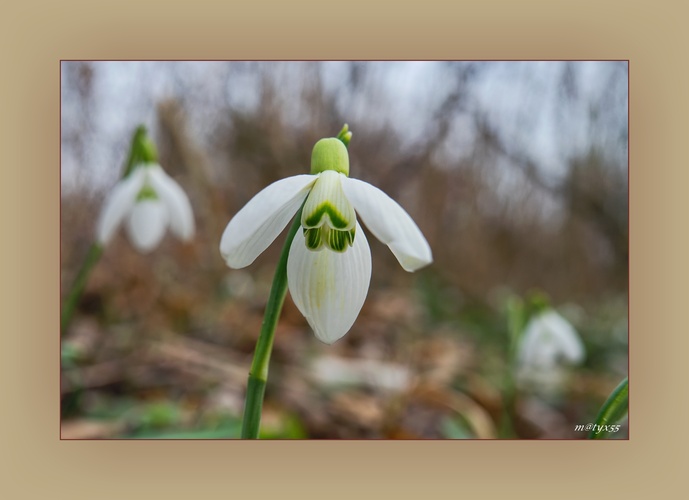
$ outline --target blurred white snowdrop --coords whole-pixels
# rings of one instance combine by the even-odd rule
[[[517,380],[522,385],[537,387],[546,390],[555,390],[564,382],[566,375],[564,365],[580,364],[586,358],[583,343],[574,328],[569,322],[553,309],[547,309],[531,318],[525,328],[518,347],[517,358]]]
[[[106,199],[97,227],[97,240],[103,247],[109,243],[121,223],[125,221],[128,237],[137,250],[146,253],[157,247],[169,227],[176,236],[185,241],[191,239],[194,233],[194,221],[192,209],[188,197],[177,183],[156,163],[143,163],[134,167],[130,173],[115,186]]]
[[[311,376],[322,385],[331,387],[346,386],[364,386],[379,390],[395,392],[401,392],[408,389],[412,381],[412,375],[407,367],[394,363],[388,363],[371,359],[347,359],[335,356],[322,356],[315,359],[311,365]]]
[[[289,177],[273,183],[254,196],[231,220],[222,235],[220,250],[229,267],[238,269],[248,266],[275,240],[302,205],[301,230],[297,232],[290,247],[287,265],[288,286],[295,304],[307,320],[319,340],[331,345],[348,332],[361,310],[369,288],[371,273],[371,256],[367,239],[357,220],[357,212],[374,236],[387,245],[406,271],[412,272],[433,262],[431,250],[421,231],[403,208],[382,191],[366,182],[349,178],[349,158],[345,143],[352,137],[349,131],[343,139],[327,138],[317,142],[312,152],[311,173]]]

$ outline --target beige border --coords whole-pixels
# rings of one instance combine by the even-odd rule
[[[167,498],[241,498],[253,491],[257,498],[409,498],[601,498],[679,496],[664,492],[684,484],[686,475],[687,353],[686,309],[689,253],[687,227],[689,176],[686,161],[688,90],[684,12],[678,12],[680,2],[639,3],[583,0],[562,8],[561,2],[487,2],[478,7],[428,0],[412,7],[399,2],[373,6],[368,2],[254,2],[251,6],[203,1],[186,4],[118,2],[108,9],[103,3],[67,0],[38,6],[28,2],[3,8],[0,27],[3,72],[0,84],[2,182],[0,186],[2,310],[0,362],[3,408],[0,424],[0,498]],[[319,59],[607,58],[630,59],[631,91],[631,441],[579,442],[75,442],[58,441],[59,135],[59,60],[64,58],[125,59],[169,58],[242,59],[266,58]]]

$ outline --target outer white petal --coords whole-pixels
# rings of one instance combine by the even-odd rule
[[[553,310],[549,310],[541,316],[541,320],[546,328],[556,337],[558,348],[558,352],[568,361],[572,363],[578,363],[584,360],[585,354],[583,343],[573,326],[557,312]]]
[[[287,268],[289,290],[297,307],[307,320],[318,339],[328,344],[332,344],[347,333],[356,319],[364,303],[369,287],[371,275],[371,258],[369,245],[359,224],[357,223],[354,244],[343,253],[334,252],[327,249],[312,251],[306,247],[303,232],[299,230],[291,245]]]
[[[534,349],[534,332],[532,326],[533,322],[529,322],[521,335],[518,348],[517,355],[518,364],[523,367],[532,366],[535,364],[533,355]]]
[[[128,219],[127,224],[128,233],[131,241],[138,250],[143,253],[147,253],[158,245],[165,233],[169,220],[167,209],[161,200],[148,199],[137,202],[134,206]]]
[[[183,240],[188,240],[194,235],[194,220],[192,208],[187,196],[178,183],[168,176],[160,166],[156,165],[147,167],[148,173],[148,178],[152,187],[166,206],[170,217],[170,226],[173,233]]]
[[[106,199],[97,224],[97,239],[100,244],[105,245],[110,241],[119,225],[134,204],[145,180],[145,175],[141,168],[137,168],[126,178],[120,181],[113,189]]]
[[[578,363],[583,361],[585,355],[583,345],[578,335],[570,323],[553,310],[548,310],[530,320],[525,329],[519,348],[519,363],[523,366],[528,366],[538,369],[554,369],[559,362],[563,358],[572,363]]]
[[[522,336],[519,348],[519,361],[520,365],[537,369],[546,369],[555,367],[557,363],[557,354],[554,340],[543,327],[543,323],[540,315],[531,319],[526,326]]]
[[[303,174],[280,180],[266,187],[255,196],[235,215],[226,228],[221,238],[220,251],[229,266],[233,268],[243,268],[252,263],[272,242],[280,233],[298,210],[318,176]]]
[[[342,184],[345,194],[370,231],[382,242],[389,246],[391,250],[403,268],[407,271],[412,272],[429,264],[433,261],[431,249],[422,233],[409,215],[400,205],[379,189],[365,182],[347,177],[341,174]]]

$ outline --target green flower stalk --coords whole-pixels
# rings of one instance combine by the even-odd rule
[[[504,438],[512,438],[517,436],[514,428],[515,408],[517,390],[515,376],[517,368],[517,350],[526,319],[526,309],[522,300],[518,297],[510,297],[506,305],[508,334],[509,335],[507,357],[507,364],[502,383],[503,407],[498,429],[499,437]]]
[[[311,173],[289,177],[271,184],[256,195],[232,218],[224,232],[220,244],[220,251],[229,267],[237,269],[250,265],[275,239],[296,215],[280,257],[249,377],[242,438],[258,438],[263,396],[267,380],[269,359],[278,318],[288,288],[297,307],[304,316],[319,340],[330,345],[343,337],[353,325],[366,298],[371,278],[371,255],[366,237],[357,220],[357,213],[377,238],[388,246],[406,271],[412,272],[433,262],[431,249],[417,226],[402,207],[380,190],[369,184],[349,177],[349,160],[347,146],[352,136],[346,125],[336,138],[325,138],[317,142],[312,152]]]
[[[85,287],[89,275],[92,270],[101,257],[104,248],[99,243],[94,242],[90,246],[81,268],[80,268],[63,305],[61,316],[61,332],[65,333],[70,323],[76,307]]]

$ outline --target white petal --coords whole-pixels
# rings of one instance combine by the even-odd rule
[[[347,197],[368,228],[378,239],[389,247],[403,268],[407,271],[412,272],[433,262],[431,249],[423,235],[416,224],[404,209],[381,190],[365,182],[347,177],[342,174],[342,186]]]
[[[255,196],[235,215],[226,228],[221,238],[220,251],[229,266],[233,268],[242,268],[252,263],[272,242],[280,233],[298,210],[318,176],[305,174],[286,178],[278,181],[266,187]]]
[[[553,339],[548,337],[547,332],[543,329],[543,325],[539,315],[529,321],[525,328],[520,342],[519,351],[519,362],[522,366],[526,366],[534,368],[548,368],[557,365],[556,354],[548,346],[553,344]]]
[[[146,199],[136,203],[133,208],[129,217],[127,226],[129,237],[136,248],[143,253],[147,253],[158,245],[165,233],[169,220],[166,205],[160,200]]]
[[[109,243],[118,226],[135,203],[139,192],[142,187],[145,180],[145,175],[141,168],[137,168],[127,177],[119,182],[113,189],[106,199],[97,224],[97,240],[102,245]]]
[[[147,167],[150,182],[151,186],[166,206],[170,217],[170,226],[173,233],[183,240],[188,240],[194,235],[194,220],[191,205],[187,196],[178,183],[168,176],[160,166],[156,165]]]
[[[551,309],[532,318],[525,328],[519,349],[519,363],[524,366],[529,366],[540,369],[550,369],[555,367],[563,358],[571,363],[578,363],[583,361],[585,355],[583,345],[572,325],[556,312]]]
[[[557,312],[553,310],[549,310],[541,316],[541,320],[546,328],[556,337],[558,345],[558,352],[567,360],[572,363],[578,363],[584,360],[585,354],[583,343],[573,326]]]
[[[318,339],[328,344],[332,344],[347,333],[356,319],[364,303],[369,287],[371,275],[371,258],[369,246],[363,231],[357,222],[354,245],[342,253],[329,250],[311,251],[306,246],[302,229],[298,231],[291,245],[287,268],[289,290],[297,307],[307,320]]]

